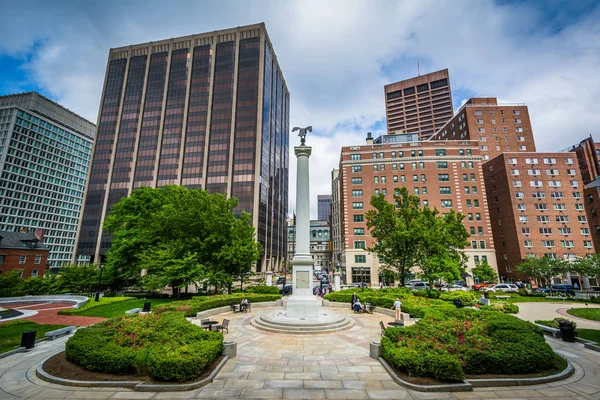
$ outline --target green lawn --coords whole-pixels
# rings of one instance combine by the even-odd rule
[[[172,302],[174,300],[168,299],[159,299],[139,300],[134,299],[130,300],[112,303],[82,311],[81,313],[75,312],[70,313],[70,315],[75,315],[95,317],[103,317],[108,318],[125,315],[125,311],[137,308],[143,308],[143,306],[146,301],[150,301],[152,307]],[[92,298],[89,302],[93,302]]]
[[[590,340],[595,342],[600,345],[600,330],[590,329],[585,329],[577,328],[578,336],[579,337],[583,339]]]
[[[574,308],[576,309],[571,309],[567,311],[570,315],[595,321],[600,321],[600,308]]]
[[[16,320],[18,324],[7,322],[0,325],[0,353],[3,353],[12,350],[20,344],[22,332],[28,330],[36,330],[36,339],[43,338],[46,332],[65,327],[65,325],[52,325],[38,324],[23,320]]]

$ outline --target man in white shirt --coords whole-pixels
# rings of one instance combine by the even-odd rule
[[[403,317],[401,311],[401,307],[402,303],[400,302],[399,298],[397,298],[392,307],[392,309],[395,309],[395,321],[403,320]]]

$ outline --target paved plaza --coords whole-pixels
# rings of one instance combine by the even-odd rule
[[[256,313],[269,310],[256,308],[252,314],[226,313],[211,317],[217,320],[230,319],[230,333],[225,336],[238,342],[238,356],[228,362],[212,383],[200,389],[184,392],[147,393],[115,388],[86,388],[67,387],[45,382],[36,377],[35,368],[41,360],[63,349],[67,338],[38,344],[31,352],[19,354],[0,360],[0,399],[151,399],[236,398],[259,399],[281,398],[292,399],[528,399],[549,397],[559,399],[600,399],[600,353],[585,349],[578,343],[567,343],[550,338],[546,338],[554,349],[571,360],[577,369],[575,375],[564,381],[548,384],[524,387],[505,387],[477,389],[473,392],[455,393],[425,393],[408,390],[396,384],[376,360],[369,358],[369,342],[380,338],[379,321],[389,322],[392,318],[379,314],[358,315],[347,309],[331,309],[356,319],[356,325],[351,329],[335,333],[316,335],[295,335],[264,332],[252,326],[249,321]]]

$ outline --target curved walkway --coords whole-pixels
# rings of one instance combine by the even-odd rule
[[[548,341],[555,350],[571,360],[577,369],[575,375],[564,381],[527,387],[476,388],[474,392],[454,393],[426,393],[411,391],[397,385],[378,363],[369,357],[369,342],[380,338],[379,321],[389,322],[392,318],[379,314],[358,316],[345,309],[331,309],[335,312],[344,313],[356,319],[356,325],[351,329],[335,333],[316,335],[294,335],[263,332],[250,325],[250,319],[255,315],[224,313],[210,318],[215,320],[230,319],[230,333],[225,336],[238,341],[238,356],[228,362],[212,383],[202,388],[186,392],[168,392],[156,393],[134,392],[127,389],[66,387],[45,382],[36,377],[35,370],[41,360],[64,349],[67,337],[51,342],[43,342],[30,352],[19,354],[3,359],[0,365],[0,399],[46,399],[57,398],[80,399],[114,399],[118,398],[143,399],[242,398],[254,399],[287,398],[307,399],[311,398],[348,399],[520,399],[552,397],[556,399],[600,399],[600,353],[585,349],[578,343],[567,343],[549,338]]]
[[[586,308],[584,303],[580,303],[558,302],[557,303],[539,302],[531,302],[527,303],[514,303],[519,306],[519,313],[515,315],[525,320],[533,322],[536,320],[551,320],[555,318],[567,318],[576,322],[577,322],[577,327],[591,329],[600,329],[600,322],[593,321],[573,316],[567,313],[567,310],[573,308]],[[587,308],[600,308],[600,304],[589,304]]]
[[[36,314],[22,317],[20,318],[41,324],[53,324],[73,326],[87,326],[106,320],[106,318],[92,317],[69,315],[57,315],[58,311],[72,308],[72,303],[55,303],[42,302],[38,303],[21,303],[11,304],[9,308],[20,310],[36,311]],[[9,319],[11,320],[20,319],[18,318]]]

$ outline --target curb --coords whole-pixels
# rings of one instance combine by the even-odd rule
[[[48,382],[66,386],[84,387],[119,388],[130,388],[135,391],[142,392],[158,392],[181,391],[187,391],[199,388],[212,382],[228,360],[229,356],[224,356],[223,358],[209,376],[199,381],[185,384],[150,384],[145,382],[135,381],[85,381],[73,380],[56,377],[44,371],[42,367],[45,362],[49,359],[63,351],[59,351],[39,362],[36,369],[36,376],[43,380]]]
[[[511,378],[489,379],[468,379],[463,381],[463,383],[451,384],[429,385],[421,385],[415,384],[405,381],[399,377],[388,363],[381,357],[377,358],[396,383],[410,389],[423,392],[456,392],[473,391],[473,388],[486,387],[521,386],[535,385],[549,383],[563,380],[572,376],[575,372],[575,368],[569,359],[561,356],[568,364],[565,370],[553,375],[534,378]]]

